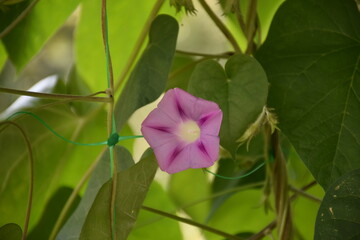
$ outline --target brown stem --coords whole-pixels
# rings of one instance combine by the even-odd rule
[[[274,220],[257,233],[246,240],[259,240],[261,239],[270,233],[277,225],[277,221],[275,220]],[[316,181],[314,181],[306,185],[301,188],[301,191],[305,191],[310,188],[317,184]],[[294,193],[289,199],[291,200],[289,201],[294,201],[299,195],[298,193]]]
[[[110,100],[107,115],[108,134],[109,136],[114,133],[116,133],[116,126],[114,123],[114,84],[111,57],[108,40],[108,30],[107,15],[107,11],[106,0],[102,0],[101,17],[102,31],[103,41],[106,59],[107,74],[108,82],[108,93]],[[117,174],[117,168],[116,161],[114,161],[115,149],[112,147],[109,148],[110,154],[110,159],[112,166],[112,170],[113,168],[112,177],[111,202],[109,207],[110,215],[110,231],[113,239],[117,239],[116,226],[116,218],[115,211],[116,213],[115,204],[116,196]]]
[[[292,222],[290,206],[290,201],[288,193],[288,183],[286,165],[286,161],[282,152],[280,143],[279,133],[277,129],[271,136],[272,149],[273,151],[275,161],[271,164],[272,172],[273,189],[275,198],[275,206],[277,218],[277,222],[279,237],[280,240],[287,240],[292,239]]]
[[[257,29],[257,0],[254,0],[250,1],[247,18],[247,32],[246,36],[248,44],[247,48],[245,52],[246,54],[250,54],[253,52],[254,46],[254,37],[256,33]]]
[[[294,193],[298,193],[297,194],[309,199],[318,203],[321,203],[322,201],[321,199],[314,196],[302,190],[290,185],[289,187],[291,191],[296,192]]]
[[[0,87],[0,92],[2,92],[12,94],[28,96],[40,98],[51,99],[69,100],[73,101],[90,102],[111,102],[111,99],[107,97],[93,97],[93,95],[95,95],[99,93],[92,94],[88,96],[84,96],[65,94],[43,93],[28,91],[26,91],[14,89]]]
[[[242,31],[245,36],[247,36],[247,29],[242,12],[240,6],[240,0],[236,1],[234,1],[233,5],[235,14],[236,16],[236,18]]]

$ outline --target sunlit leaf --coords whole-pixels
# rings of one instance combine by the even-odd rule
[[[65,185],[74,187],[80,179],[82,175],[99,152],[101,147],[97,146],[76,146],[59,139],[37,121],[30,116],[20,116],[16,121],[27,133],[30,139],[34,153],[35,179],[33,204],[31,220],[31,225],[36,223],[42,212],[44,206],[56,189],[60,186]],[[20,224],[24,222],[28,192],[29,181],[28,170],[28,160],[27,151],[21,136],[14,127],[8,127],[0,132],[0,151],[2,155],[0,159],[0,216],[0,224],[11,221]],[[102,141],[106,139],[106,126],[101,127],[104,123],[102,110],[95,115],[89,115],[80,119],[72,113],[66,105],[60,105],[56,107],[33,111],[48,123],[53,129],[69,139],[85,143]]]
[[[12,223],[8,223],[0,227],[0,240],[20,240],[22,237],[22,231],[20,226],[16,224]]]
[[[205,221],[205,219],[208,213],[210,205],[210,201],[204,201],[200,203],[194,204],[193,203],[208,197],[210,193],[210,188],[208,179],[206,175],[199,169],[189,169],[172,175],[170,180],[169,187],[169,194],[178,207],[183,209],[187,214],[195,220],[201,222]]]
[[[81,17],[76,34],[76,54],[78,70],[87,82],[93,91],[103,90],[107,88],[106,78],[105,55],[102,38],[101,21],[101,1],[93,0],[87,0],[82,3]],[[143,1],[107,1],[109,29],[109,42],[113,66],[115,81],[117,79],[133,49],[136,41],[142,29],[154,3],[154,1],[141,0]]]
[[[3,41],[7,50],[9,57],[18,69],[22,69],[32,58],[36,54],[37,54],[46,42],[60,27],[75,9],[79,2],[79,0],[66,1],[60,0],[54,0],[50,1],[39,1],[29,14],[8,34],[4,37]],[[17,9],[16,13],[20,13]]]
[[[43,208],[54,193],[61,186],[75,187],[77,183],[91,163],[100,152],[102,146],[76,146],[59,139],[33,117],[26,115],[19,115],[15,118],[11,119],[21,126],[25,131],[30,139],[34,155],[35,174],[33,207],[30,222],[30,230],[37,223],[43,212]],[[0,224],[4,224],[7,222],[13,222],[19,224],[23,224],[25,217],[28,195],[29,180],[28,161],[27,151],[22,138],[17,129],[8,125],[0,129],[0,151],[2,156],[0,159],[0,184]],[[39,101],[26,102],[26,109],[34,113],[40,117],[51,127],[57,132],[66,138],[75,141],[83,143],[99,142],[107,140],[106,115],[101,108],[97,108],[80,117],[72,111],[72,106],[68,103],[56,104],[45,107],[43,100]],[[75,95],[78,92],[72,91]],[[21,109],[17,107],[17,112]]]
[[[171,219],[160,216],[145,210],[141,210],[133,230],[131,232],[128,239],[131,240],[142,240],[146,239],[167,240],[182,240],[179,223]],[[175,207],[173,203],[168,195],[160,185],[155,180],[151,185],[148,193],[144,201],[144,205],[157,209],[175,214]]]
[[[278,115],[281,129],[289,139],[304,162],[317,180],[325,189],[340,176],[353,169],[360,168],[358,158],[360,154],[360,125],[358,124],[360,116],[360,77],[359,73],[360,37],[360,14],[354,1],[350,0],[288,0],[281,6],[274,19],[267,40],[257,54],[257,58],[265,69],[271,85],[269,97],[270,107],[274,107]]]
[[[360,169],[358,169],[345,174],[331,185],[328,189],[326,193],[317,215],[315,233],[315,240],[354,240],[360,238],[360,190],[359,186],[360,184]]]
[[[262,190],[260,189],[258,190],[248,190],[236,193],[227,200],[218,210],[213,216],[210,220],[208,224],[213,227],[231,234],[235,234],[241,232],[257,232],[264,227],[270,223],[274,218],[273,213],[270,212],[266,214],[263,207],[261,203],[262,197]],[[207,239],[212,240],[222,240],[223,237],[209,233],[205,232]]]
[[[266,75],[259,63],[254,58],[244,55],[235,55],[229,59],[225,66],[225,71],[220,64],[212,60],[209,60],[198,64],[191,77],[189,84],[189,92],[199,97],[218,103],[223,112],[223,119],[220,134],[220,144],[224,147],[234,156],[237,148],[239,144],[236,142],[242,135],[249,125],[256,120],[266,102],[268,87]]]
[[[80,204],[61,230],[58,235],[56,239],[59,240],[75,240],[79,239],[82,227],[85,221],[87,215],[97,194],[104,183],[110,179],[110,161],[109,152],[107,149],[102,155],[91,177],[87,188],[85,193],[81,200]],[[130,167],[134,164],[132,157],[128,151],[122,147],[118,146],[115,146],[117,161],[118,166],[120,171],[126,169]]]
[[[117,116],[116,123],[118,128],[121,128],[134,111],[139,108],[157,99],[165,89],[168,76],[172,64],[178,32],[178,24],[175,19],[167,15],[160,15],[153,21],[149,35],[149,44],[142,55],[134,69],[115,107],[115,112]]]
[[[153,179],[158,166],[152,152],[146,151],[140,162],[128,169],[117,174],[115,209],[116,223],[115,225],[116,239],[125,240],[135,223],[139,211],[145,198],[147,192]],[[81,232],[80,239],[83,240],[99,239],[108,240],[112,239],[110,216],[111,189],[112,185],[112,181],[110,180],[101,187],[88,214]]]

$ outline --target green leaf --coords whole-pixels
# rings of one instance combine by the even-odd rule
[[[7,58],[7,54],[3,44],[2,43],[1,41],[0,44],[0,69],[1,71],[5,63]]]
[[[315,230],[315,226],[316,216],[320,206],[319,202],[309,199],[305,197],[299,196],[296,200],[292,202],[292,219],[295,230],[296,228],[295,234],[301,236],[296,239],[313,239]],[[307,193],[320,199],[322,199],[324,195],[324,191],[321,186],[317,184],[317,185],[306,191]],[[303,184],[304,186],[304,181]]]
[[[225,66],[225,72],[220,64],[212,60],[205,61],[197,65],[191,77],[188,91],[197,96],[218,103],[223,112],[223,119],[220,132],[220,143],[225,148],[234,156],[239,145],[236,141],[240,138],[249,125],[256,120],[257,117],[261,112],[266,102],[268,88],[266,75],[259,63],[254,58],[244,55],[235,55],[229,59]]]
[[[289,139],[304,162],[317,180],[325,189],[339,177],[347,172],[360,167],[358,159],[360,152],[360,125],[358,124],[360,116],[360,84],[359,66],[360,62],[360,23],[360,14],[354,1],[350,0],[288,0],[281,6],[274,19],[267,40],[256,56],[265,69],[271,84],[269,99],[270,107],[274,107],[279,118],[281,130]]]
[[[151,151],[146,151],[140,162],[128,169],[117,174],[116,196],[115,205],[116,226],[115,228],[117,239],[121,240],[125,240],[130,232],[136,220],[138,214],[157,169],[157,164],[154,156]],[[112,234],[110,230],[110,216],[109,209],[110,205],[112,181],[110,180],[102,186],[96,197],[87,217],[81,232],[80,239],[83,240],[99,239],[108,240],[112,239]]]
[[[210,201],[205,201],[199,204],[192,204],[195,202],[208,197],[210,193],[210,188],[208,179],[206,175],[199,169],[190,169],[171,175],[168,192],[170,196],[178,207],[183,209],[190,217],[197,221],[201,222],[205,221],[205,219],[208,213],[210,205]]]
[[[102,155],[91,177],[87,188],[82,199],[81,200],[79,205],[75,211],[66,223],[59,233],[56,239],[59,240],[75,240],[79,239],[82,227],[85,221],[87,215],[97,194],[104,183],[106,183],[110,178],[110,159],[108,148]],[[115,154],[118,166],[120,171],[125,170],[131,167],[134,163],[131,155],[125,148],[116,145],[115,148],[116,154]]]
[[[38,223],[29,234],[27,237],[28,240],[49,239],[52,230],[60,213],[73,190],[72,188],[64,187],[60,187],[53,195],[47,203],[45,207],[41,218]],[[80,201],[80,197],[81,196],[77,195],[74,201],[74,203],[69,210],[68,214],[66,217],[66,220],[74,210]]]
[[[27,115],[23,115],[11,120],[13,120],[25,130],[30,140],[34,154],[35,175],[33,204],[30,225],[30,230],[43,214],[43,208],[55,191],[61,186],[75,187],[79,180],[103,147],[101,146],[77,146],[67,143],[53,135],[52,133],[32,117]],[[23,140],[17,129],[8,125],[0,128],[0,151],[2,156],[0,159],[0,225],[10,221],[19,224],[23,224],[27,205],[29,183],[27,150]],[[106,122],[106,113],[99,108],[80,118],[72,112],[68,104],[59,104],[46,107],[42,106],[27,109],[39,116],[58,133],[71,140],[84,143],[97,142],[103,141],[107,139]]]
[[[142,240],[146,239],[167,240],[182,240],[180,228],[178,222],[172,219],[166,218],[145,210],[140,210],[140,212],[136,224],[130,234],[128,240]],[[148,193],[144,202],[144,205],[157,209],[175,214],[175,207],[168,195],[161,186],[160,184],[154,181],[151,185]]]
[[[63,25],[65,21],[75,9],[80,1],[78,0],[67,1],[59,0],[53,0],[51,1],[39,1],[31,11],[10,33],[5,36],[3,40],[10,59],[15,65],[17,69],[21,69],[31,60],[33,56],[37,54],[49,38]]]
[[[20,226],[16,224],[12,223],[8,223],[0,227],[0,240],[20,240],[22,237],[22,231]]]
[[[333,183],[328,189],[318,212],[315,229],[315,240],[320,240],[324,239],[329,240],[354,240],[360,238],[360,187],[359,189],[360,181],[360,168],[344,175]]]
[[[159,15],[152,23],[149,35],[149,44],[135,67],[115,107],[115,113],[118,117],[116,120],[117,127],[120,129],[135,110],[157,99],[165,89],[168,76],[172,64],[178,32],[178,24],[175,19],[167,15]]]
[[[272,221],[274,218],[274,214],[270,213],[266,214],[263,207],[261,203],[262,197],[262,189],[253,189],[249,190],[238,192],[230,197],[216,212],[209,221],[208,225],[221,230],[227,233],[234,234],[241,232],[257,232]],[[208,240],[222,240],[223,237],[210,233],[204,232]]]
[[[91,91],[89,87],[86,83],[83,78],[78,72],[76,66],[73,66],[70,71],[67,81],[66,88],[66,93],[68,94],[83,95],[83,96],[92,94],[91,93]],[[85,115],[97,108],[97,103],[83,102],[78,102],[74,101],[76,102],[71,102],[69,103],[75,113],[80,117]]]
[[[234,159],[224,158],[220,159],[218,168],[216,173],[223,176],[230,177],[237,177],[242,176],[256,168],[265,161],[264,157],[263,148],[263,138],[264,138],[263,134],[260,134],[254,138],[249,146],[248,150],[245,143],[239,147],[236,157],[236,161],[232,160]],[[212,184],[212,190],[213,194],[214,194],[231,189],[235,187],[245,186],[249,184],[253,184],[258,183],[265,180],[265,172],[266,166],[262,167],[250,175],[244,178],[237,179],[231,180],[215,177]],[[212,204],[211,211],[209,212],[208,219],[211,218],[212,214],[216,212],[219,207],[232,195],[236,192],[230,192],[213,199]]]
[[[101,1],[93,0],[84,0],[82,3],[81,17],[76,30],[75,44],[77,64],[79,72],[86,80],[92,90],[97,91],[107,88],[106,79],[105,55],[102,37],[101,22]],[[114,79],[117,80],[128,59],[147,18],[155,1],[150,1],[144,0],[140,1],[118,1],[107,1],[107,5],[109,33],[108,35],[114,74]]]
[[[192,73],[195,67],[197,62],[192,57],[177,55],[175,55],[172,68],[169,77],[166,87],[167,91],[169,89],[176,88],[180,88],[186,91],[188,87],[188,83]]]

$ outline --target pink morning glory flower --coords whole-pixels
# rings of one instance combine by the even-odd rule
[[[216,103],[195,97],[181,89],[176,88],[168,91],[158,105],[147,117],[143,122],[141,130],[144,137],[154,151],[156,157],[159,165],[162,170],[171,174],[191,168],[204,168],[212,166],[218,158],[219,150],[219,134],[222,118],[222,111]]]

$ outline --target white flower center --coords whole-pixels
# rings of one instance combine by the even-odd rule
[[[198,125],[195,121],[190,120],[180,124],[178,130],[178,135],[181,139],[182,140],[188,143],[191,143],[198,139],[200,137],[200,133],[201,131]]]

